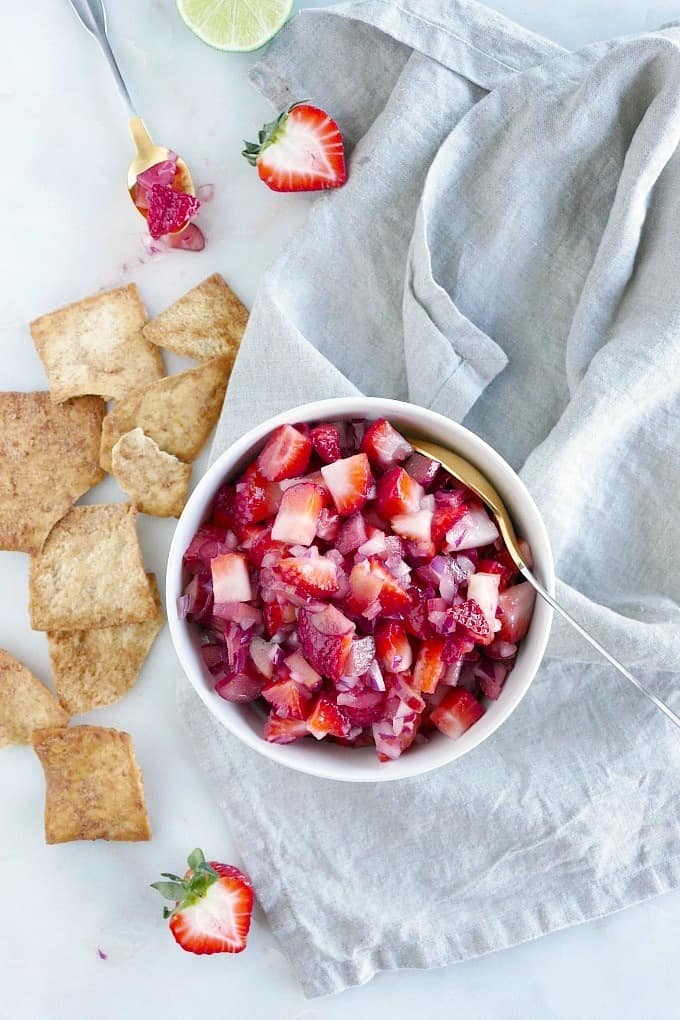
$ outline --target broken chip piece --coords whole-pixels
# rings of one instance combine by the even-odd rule
[[[121,488],[141,512],[161,517],[179,517],[186,502],[192,466],[184,463],[171,454],[163,452],[154,440],[144,434],[141,428],[136,428],[121,437],[112,449],[112,472]]]
[[[34,729],[55,726],[65,726],[70,716],[51,691],[22,664],[6,651],[0,648],[0,746],[15,744],[30,744]]]
[[[31,333],[50,384],[52,400],[58,404],[71,397],[87,394],[99,395],[107,399],[121,400],[131,389],[153,382],[164,375],[162,358],[157,347],[146,340],[141,332],[147,318],[146,310],[136,285],[132,284],[95,295],[42,316],[31,323]]]
[[[102,398],[90,396],[79,397],[57,405],[52,402],[48,392],[0,392],[0,549],[37,553],[55,523],[67,513],[74,501],[104,477],[98,462],[102,421],[106,407]]]
[[[176,353],[203,361],[223,355],[235,359],[248,320],[249,312],[234,293],[220,274],[215,273],[187,293],[163,312],[147,323],[143,330],[144,337],[152,343]]]
[[[106,415],[103,422],[100,461],[102,467],[110,473],[112,469],[111,452],[113,447],[123,435],[138,427],[156,442],[162,451],[172,454],[186,463],[193,461],[205,443],[220,414],[231,368],[231,359],[220,356],[194,368],[165,378],[132,392]]]
[[[36,630],[80,630],[156,619],[157,607],[144,568],[136,530],[136,509],[128,503],[74,507],[51,531],[41,551],[31,558],[29,581],[31,626]]]
[[[81,631],[48,631],[47,636],[51,661],[59,699],[72,715],[82,714],[117,701],[135,684],[142,666],[155,639],[163,625],[163,620],[157,583],[154,575],[148,575],[157,608],[157,617],[147,621]]]
[[[145,804],[141,772],[137,764],[129,734],[117,730],[90,726],[77,726],[69,728],[44,728],[33,732],[33,746],[42,764],[46,783],[45,818],[45,839],[48,844],[97,839],[128,841],[150,840],[151,832]]]

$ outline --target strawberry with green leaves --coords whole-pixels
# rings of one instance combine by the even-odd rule
[[[245,949],[250,926],[253,904],[253,890],[248,878],[235,867],[215,861],[207,861],[202,850],[196,848],[188,857],[189,868],[183,878],[170,873],[162,873],[163,880],[151,884],[164,898],[174,901],[174,909],[164,908],[163,916],[169,919],[169,927],[176,941],[184,950],[197,954],[238,953]]]
[[[259,176],[270,189],[280,192],[313,191],[337,187],[344,184],[347,177],[342,136],[336,122],[324,111],[306,102],[298,102],[289,107],[274,121],[263,126],[258,135],[258,142],[245,142],[242,154],[251,165],[257,168]]]

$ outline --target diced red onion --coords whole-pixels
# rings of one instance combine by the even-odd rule
[[[203,203],[211,202],[214,198],[215,192],[215,185],[210,183],[199,186],[196,190],[196,197]]]
[[[178,595],[176,602],[176,609],[178,617],[181,620],[185,619],[187,615],[190,602],[190,598],[187,594]]]
[[[371,689],[377,691],[385,691],[386,689],[384,678],[377,659],[373,658],[366,675],[368,684]]]

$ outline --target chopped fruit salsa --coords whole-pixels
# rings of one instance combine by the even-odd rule
[[[198,214],[201,203],[198,199],[184,190],[186,186],[185,173],[174,152],[169,151],[168,159],[152,166],[137,176],[132,196],[137,208],[146,219],[151,238],[157,241],[165,238],[170,246],[190,250],[202,250],[205,245],[205,240],[199,228],[190,221]]]
[[[430,459],[416,452],[386,419],[279,427],[241,477],[218,490],[210,519],[202,525],[183,556],[187,581],[177,612],[202,627],[202,656],[219,696],[234,702],[259,701],[267,711],[263,738],[283,744],[311,736],[353,747],[374,745],[381,762],[397,758],[415,741],[424,741],[436,728],[454,740],[484,715],[484,699],[497,699],[514,662],[518,643],[526,634],[533,612],[534,590],[522,580],[483,504]]]

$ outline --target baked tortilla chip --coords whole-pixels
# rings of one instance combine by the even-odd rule
[[[112,472],[121,488],[141,512],[161,517],[179,517],[187,499],[191,468],[171,454],[163,452],[155,441],[144,434],[141,428],[136,428],[121,437],[112,449]]]
[[[249,313],[219,273],[215,273],[199,285],[195,287],[144,327],[143,332],[145,338],[154,344],[179,354],[202,361],[224,355],[235,359],[248,319]]]
[[[70,716],[49,689],[24,666],[5,651],[0,648],[0,747],[12,744],[31,744],[33,730],[53,726],[65,726]]]
[[[144,622],[80,631],[48,631],[47,636],[52,667],[55,676],[57,693],[62,703],[73,716],[117,702],[135,683],[150,649],[163,624],[159,592],[155,576],[148,575],[157,608],[157,618]]]
[[[53,525],[67,513],[74,501],[105,476],[98,464],[102,422],[105,411],[104,401],[97,397],[82,397],[57,405],[53,404],[48,392],[0,392],[0,549],[35,552],[39,550]]]
[[[47,728],[36,731],[33,736],[33,745],[42,765],[46,780],[45,839],[48,844],[97,839],[128,841],[150,840],[151,832],[145,805],[141,772],[137,764],[129,734],[117,730],[90,726],[77,726],[69,728]]]
[[[71,397],[90,394],[118,400],[131,390],[160,378],[165,373],[159,349],[144,338],[141,330],[147,319],[146,310],[135,283],[95,295],[47,314],[33,321],[30,327],[34,342],[49,381],[53,402],[60,403]]]
[[[215,358],[195,368],[167,377],[131,393],[105,417],[103,422],[100,461],[102,468],[110,473],[112,469],[111,452],[113,447],[123,435],[138,427],[158,444],[160,449],[187,463],[193,461],[205,443],[220,414],[231,368],[231,360],[227,358]]]
[[[31,558],[29,581],[31,627],[35,630],[80,630],[151,620],[157,617],[157,608],[144,568],[136,531],[136,509],[128,503],[74,507],[53,529],[40,552]]]

